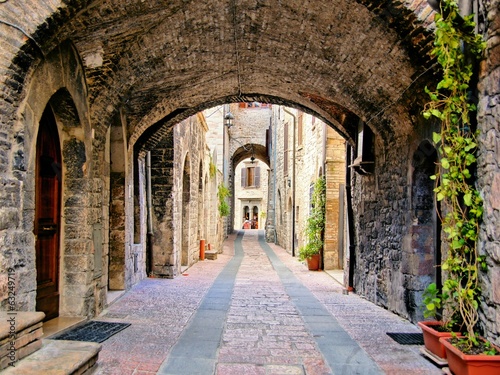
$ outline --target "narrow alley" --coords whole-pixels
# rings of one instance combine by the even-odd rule
[[[264,230],[245,230],[229,236],[218,259],[198,262],[175,279],[147,278],[130,290],[95,319],[100,320],[132,323],[129,327],[104,342],[99,358],[96,374],[232,374],[442,374],[439,370],[420,355],[419,346],[401,345],[392,340],[385,332],[420,332],[415,325],[353,294],[344,294],[342,286],[326,272],[308,271],[305,266],[278,246],[263,241]]]

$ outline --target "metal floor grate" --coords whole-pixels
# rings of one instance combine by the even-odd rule
[[[89,321],[85,323],[61,334],[51,337],[51,339],[61,340],[82,341],[101,343],[113,335],[124,329],[130,325],[129,323],[120,323],[96,321]]]
[[[388,332],[387,335],[400,344],[405,345],[422,345],[424,344],[423,339],[423,334],[421,333],[394,333]]]

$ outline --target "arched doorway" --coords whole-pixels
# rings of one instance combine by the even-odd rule
[[[258,229],[259,227],[258,221],[259,215],[259,211],[258,206],[254,206],[253,209],[252,221],[252,225],[253,229]]]
[[[51,108],[48,104],[40,121],[36,147],[35,198],[35,220],[34,225],[37,281],[36,310],[46,313],[45,321],[59,316],[59,285],[60,232],[61,216],[61,198],[62,174],[60,142],[55,117]]]
[[[413,173],[412,178],[412,195],[411,200],[413,225],[411,229],[412,240],[411,245],[411,256],[414,261],[409,263],[415,266],[410,270],[410,276],[415,279],[412,284],[420,286],[415,288],[408,284],[405,290],[405,305],[410,317],[414,322],[423,319],[421,310],[423,287],[432,282],[437,284],[439,290],[441,286],[441,254],[440,239],[441,233],[440,221],[437,214],[437,208],[434,196],[434,182],[430,177],[436,173],[437,151],[431,143],[425,140],[419,145],[412,158]]]

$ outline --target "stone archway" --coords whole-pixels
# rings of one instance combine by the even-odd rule
[[[101,223],[93,224],[89,219],[89,192],[91,188],[88,178],[90,168],[91,136],[86,96],[87,90],[78,54],[71,43],[63,43],[54,50],[40,66],[33,72],[25,100],[20,108],[19,121],[16,126],[22,139],[23,150],[16,151],[20,157],[14,167],[25,182],[21,193],[25,196],[20,205],[26,232],[32,234],[35,217],[35,206],[30,203],[36,201],[35,189],[25,187],[36,185],[34,180],[37,156],[35,144],[40,130],[39,123],[43,112],[50,110],[57,135],[61,154],[61,215],[59,228],[60,238],[60,268],[58,273],[60,294],[59,303],[59,315],[91,317],[101,310],[106,300],[101,293],[88,293],[107,287],[107,281],[102,284],[96,280],[107,271],[106,263],[107,255],[104,250],[104,240]],[[24,281],[17,292],[21,306],[30,310],[35,310],[35,294],[30,291],[24,291],[25,286],[36,284],[35,259],[35,242],[27,241],[34,246],[27,250],[27,259],[34,260],[16,266]]]
[[[40,121],[36,147],[35,206],[35,219],[34,223],[37,285],[36,296],[36,310],[45,312],[45,321],[59,316],[60,284],[60,239],[62,176],[62,159],[57,125],[51,106],[47,105]]]

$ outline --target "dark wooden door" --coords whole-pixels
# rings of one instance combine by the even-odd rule
[[[47,107],[41,119],[37,141],[36,158],[36,199],[34,228],[36,239],[35,243],[36,253],[37,287],[36,310],[45,312],[47,320],[57,317],[59,313],[59,262],[60,228],[61,174],[61,161],[60,144],[55,119],[50,107]]]

